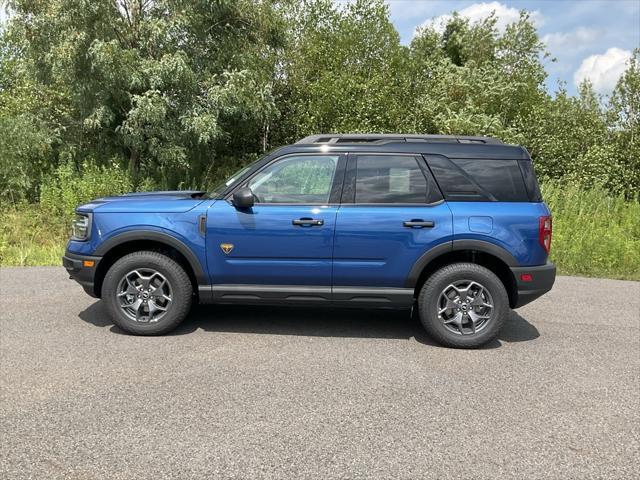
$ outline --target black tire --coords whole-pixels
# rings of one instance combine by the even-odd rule
[[[507,292],[501,280],[492,272],[486,268],[472,263],[454,263],[446,266],[437,271],[427,279],[420,292],[418,303],[420,319],[429,336],[442,345],[455,348],[478,348],[494,340],[509,316],[510,307]],[[456,282],[465,280],[479,283],[488,291],[493,301],[493,309],[490,318],[485,327],[475,333],[469,332],[463,335],[451,331],[444,325],[443,321],[438,315],[440,295],[448,286]]]
[[[151,251],[138,251],[127,255],[116,261],[107,272],[102,285],[102,298],[106,305],[108,311],[116,325],[127,332],[137,335],[162,335],[175,329],[184,319],[189,312],[191,306],[193,291],[191,282],[185,270],[175,261],[163,254]],[[130,272],[139,269],[153,269],[165,277],[171,288],[171,301],[162,317],[155,322],[143,323],[129,317],[120,306],[120,301],[118,297],[118,287],[122,279]]]

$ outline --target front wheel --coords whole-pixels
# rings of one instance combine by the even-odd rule
[[[177,327],[189,312],[193,293],[190,279],[184,269],[175,261],[161,253],[149,251],[140,251],[126,255],[115,262],[105,276],[102,288],[102,297],[114,322],[125,331],[138,335],[158,335],[166,333]]]
[[[432,338],[443,345],[456,348],[477,348],[495,339],[509,315],[509,304],[507,292],[502,282],[493,272],[479,265],[470,263],[456,263],[444,267],[434,273],[423,285],[418,299],[420,318],[425,329]]]

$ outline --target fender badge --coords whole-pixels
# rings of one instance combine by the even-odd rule
[[[234,246],[233,244],[227,243],[223,243],[219,245],[221,246],[220,247],[225,254],[228,254],[233,250]]]

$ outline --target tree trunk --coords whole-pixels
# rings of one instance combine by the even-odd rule
[[[262,148],[262,152],[266,152],[268,146],[269,128],[269,124],[268,120],[265,120],[263,124],[263,129]]]
[[[129,172],[134,185],[137,186],[138,180],[140,156],[139,151],[135,148],[131,148],[129,160]]]

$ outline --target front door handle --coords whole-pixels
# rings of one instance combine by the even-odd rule
[[[425,221],[421,219],[411,219],[413,220],[403,222],[403,226],[410,228],[433,228],[434,226],[434,222],[432,221]]]
[[[292,224],[296,226],[320,226],[324,224],[324,222],[322,219],[318,219],[308,218],[304,217],[306,218],[295,219],[297,220],[292,220]]]

